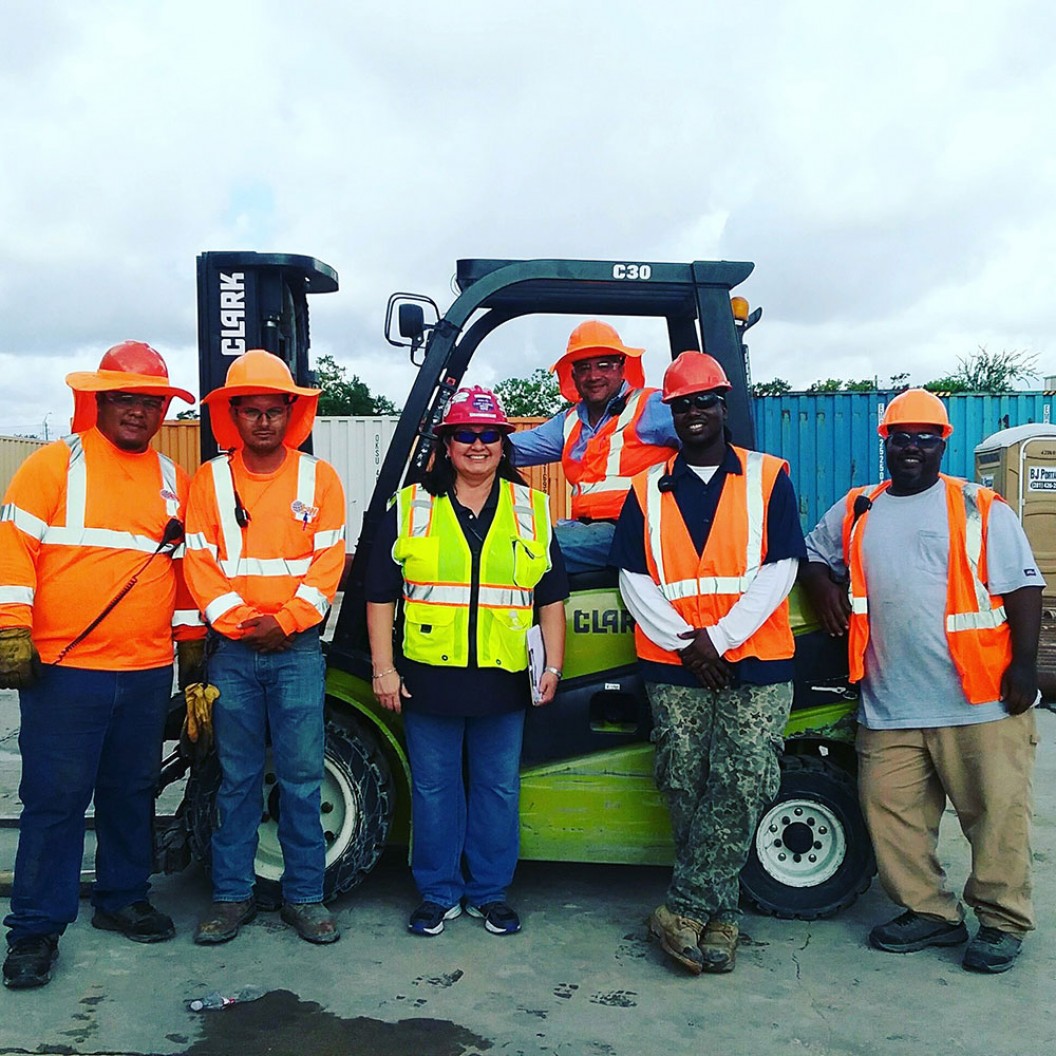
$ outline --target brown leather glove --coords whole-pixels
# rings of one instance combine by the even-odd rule
[[[214,702],[220,695],[218,688],[208,683],[195,682],[183,688],[187,712],[180,738],[181,749],[186,757],[199,762],[212,750],[213,742],[212,707]]]
[[[202,682],[204,673],[205,649],[205,638],[177,641],[176,647],[178,686],[182,691],[193,682]]]
[[[41,670],[39,655],[32,641],[30,627],[10,627],[0,629],[0,688],[11,689],[22,689],[31,686],[38,680]]]

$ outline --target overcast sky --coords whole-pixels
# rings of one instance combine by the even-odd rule
[[[1056,374],[1056,64],[1056,16],[1046,2],[754,0],[396,2],[61,2],[4,0],[0,11],[0,433],[65,432],[72,406],[64,374],[95,367],[104,349],[125,338],[146,340],[164,353],[175,381],[197,392],[195,258],[203,250],[240,249],[308,254],[336,268],[342,288],[311,300],[313,355],[328,354],[401,405],[413,370],[381,337],[386,299],[396,289],[427,293],[447,308],[457,257],[559,257],[654,261],[750,260],[757,269],[739,291],[765,312],[750,339],[754,379],[887,378],[905,370],[916,384],[950,372],[978,347],[1037,352],[1041,375]],[[467,380],[489,383],[551,364],[576,320],[521,321],[475,360]],[[656,346],[646,363],[651,381],[659,383],[661,332],[648,322],[615,319],[628,343]]]

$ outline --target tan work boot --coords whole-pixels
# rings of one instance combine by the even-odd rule
[[[650,935],[658,940],[664,951],[694,974],[700,974],[703,969],[703,956],[699,946],[703,927],[701,923],[690,918],[674,914],[665,905],[661,905],[648,917],[648,926]]]
[[[728,972],[734,970],[739,933],[738,924],[713,920],[705,926],[699,945],[703,961],[702,970],[706,972]]]

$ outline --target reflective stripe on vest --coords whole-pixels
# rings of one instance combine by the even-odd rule
[[[976,609],[972,611],[948,614],[946,618],[946,628],[948,632],[996,628],[1007,621],[1004,606],[991,607],[990,595],[979,575],[979,565],[982,552],[983,530],[982,514],[978,504],[979,485],[967,482],[960,490],[964,501],[966,518],[965,533],[965,546],[972,586],[976,601]]]
[[[75,434],[62,438],[70,452],[67,475],[65,524],[45,525],[37,538],[42,544],[62,546],[81,546],[105,549],[134,550],[153,555],[158,550],[159,540],[129,532],[98,528],[85,527],[87,492],[86,460],[80,435]],[[164,491],[173,499],[165,498],[166,512],[174,518],[179,512],[175,463],[156,451]],[[23,511],[17,511],[15,518],[16,524],[28,522]]]
[[[224,455],[210,461],[221,533],[224,543],[225,558],[219,559],[217,547],[209,545],[200,533],[188,538],[187,545],[194,549],[208,549],[227,578],[250,576],[268,577],[286,575],[297,577],[307,575],[312,558],[293,559],[277,558],[260,559],[242,556],[243,533],[235,516],[234,483],[230,460]],[[297,451],[299,460],[296,499],[304,507],[314,507],[317,458]],[[317,538],[314,549],[320,549],[337,541],[337,537],[343,538],[343,532],[324,534],[337,536],[321,547]]]
[[[578,482],[572,485],[572,497],[596,493],[629,490],[631,477],[621,475],[621,465],[626,427],[632,422],[638,410],[638,406],[644,395],[644,390],[638,389],[628,394],[624,408],[616,421],[615,430],[609,437],[609,449],[606,461],[604,478],[598,481]],[[564,441],[567,449],[577,424],[581,424],[576,407],[566,413],[564,425]]]
[[[665,566],[661,534],[661,517],[662,495],[659,489],[659,480],[668,473],[668,465],[657,465],[647,470],[646,507],[644,513],[648,529],[649,548],[658,572],[658,584],[665,598],[670,601],[704,595],[740,595],[746,591],[758,574],[763,558],[765,500],[763,484],[763,454],[753,451],[747,451],[744,466],[747,506],[747,531],[745,555],[745,574],[732,577],[699,577],[692,579],[670,581]]]

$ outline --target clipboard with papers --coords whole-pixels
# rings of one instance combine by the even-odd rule
[[[540,684],[546,665],[546,657],[545,646],[540,625],[536,624],[527,631],[528,670],[531,688],[532,704],[536,705],[540,702],[541,696]]]

